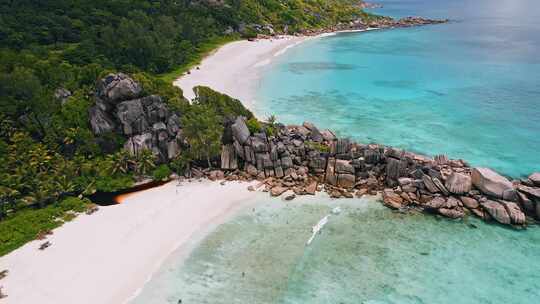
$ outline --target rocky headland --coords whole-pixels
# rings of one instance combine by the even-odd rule
[[[473,215],[488,221],[493,220],[501,224],[521,227],[540,219],[540,173],[533,173],[527,179],[511,180],[490,169],[472,167],[463,160],[450,159],[444,155],[430,157],[379,144],[361,144],[346,138],[338,138],[331,130],[322,130],[308,121],[298,125],[273,124],[273,134],[250,132],[244,117],[228,117],[224,125],[221,154],[214,162],[219,168],[192,167],[184,173],[187,178],[208,178],[212,180],[235,181],[259,180],[258,185],[249,187],[252,191],[260,189],[276,197],[286,193],[286,200],[292,200],[297,195],[313,195],[324,190],[333,198],[349,198],[381,194],[383,205],[401,211],[420,211],[455,219]],[[135,155],[149,149],[160,161],[165,163],[182,153],[182,149],[189,149],[189,144],[182,136],[181,113],[173,113],[159,96],[141,96],[141,86],[125,74],[111,74],[100,81],[96,93],[96,105],[90,109],[90,123],[96,136],[106,131],[120,133],[127,139],[124,149]]]

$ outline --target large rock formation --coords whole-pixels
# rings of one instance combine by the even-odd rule
[[[337,138],[330,130],[321,131],[312,123],[306,122],[301,125],[287,126],[275,123],[271,136],[263,132],[251,134],[244,117],[226,118],[222,139],[221,162],[222,175],[216,171],[192,169],[192,175],[200,177],[206,175],[213,179],[244,180],[258,179],[268,192],[277,197],[290,190],[296,195],[312,195],[324,189],[331,197],[350,197],[382,193],[383,203],[390,208],[405,211],[411,209],[426,211],[454,219],[464,217],[468,212],[484,219],[493,218],[502,224],[523,225],[527,220],[526,216],[540,218],[540,189],[538,185],[538,175],[533,174],[527,180],[512,182],[487,168],[470,168],[463,160],[453,160],[442,154],[431,158],[395,148],[374,144],[360,144],[344,138]],[[96,135],[116,132],[126,137],[125,149],[136,155],[147,149],[153,152],[164,162],[179,154],[183,141],[179,113],[172,113],[159,96],[141,96],[142,90],[136,82],[122,74],[110,75],[101,81],[96,92],[96,105],[90,109],[90,122]]]
[[[382,191],[383,203],[390,208],[405,210],[412,208],[429,211],[450,218],[460,218],[469,212],[482,218],[492,217],[502,224],[522,225],[526,222],[524,211],[524,203],[515,203],[507,200],[517,201],[520,195],[528,200],[528,208],[534,217],[537,209],[535,189],[522,188],[518,195],[513,186],[507,179],[488,169],[482,168],[470,169],[463,160],[453,160],[444,155],[438,155],[434,159],[406,151],[374,144],[365,145],[353,142],[347,139],[337,138],[329,131],[321,131],[312,123],[306,122],[302,125],[277,125],[273,137],[262,134],[250,134],[243,117],[239,117],[226,127],[225,133],[232,135],[229,143],[224,142],[222,150],[222,169],[228,170],[232,176],[270,180],[267,190],[276,194],[280,193],[286,188],[298,195],[312,194],[316,191],[318,183],[326,184],[324,188],[331,197],[351,197],[355,188],[360,195]],[[309,178],[297,178],[305,175],[309,169]],[[487,196],[500,200],[488,200]]]
[[[445,185],[449,192],[455,194],[463,194],[468,193],[471,189],[472,186],[471,177],[462,173],[452,172],[452,173],[447,179]]]
[[[472,173],[472,182],[476,188],[477,188],[485,194],[493,197],[502,199],[505,192],[512,191],[513,189],[512,183],[509,180],[490,169],[486,168],[473,168]]]
[[[135,156],[146,150],[152,151],[160,161],[165,162],[177,156],[180,152],[182,137],[179,113],[171,113],[165,103],[160,96],[141,96],[142,90],[141,86],[127,75],[120,73],[118,74],[111,74],[102,79],[98,83],[95,96],[95,105],[89,109],[90,124],[94,133],[99,136],[109,133],[119,133],[127,138],[124,148]]]

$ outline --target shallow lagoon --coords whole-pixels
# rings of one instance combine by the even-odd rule
[[[305,120],[313,121],[321,127],[336,130],[339,135],[353,138],[362,142],[376,142],[400,147],[430,155],[444,153],[454,158],[463,158],[475,165],[489,166],[507,175],[517,177],[540,170],[540,37],[540,4],[533,0],[462,0],[450,1],[436,0],[426,1],[399,0],[395,1],[379,1],[386,6],[377,13],[396,16],[416,15],[451,19],[451,23],[416,28],[341,34],[309,41],[289,50],[275,60],[261,80],[255,111],[262,118],[272,113],[285,123],[301,123]]]
[[[322,196],[301,198],[285,204],[281,199],[263,198],[228,222],[218,227],[199,243],[186,259],[174,254],[133,303],[177,303],[180,298],[183,303],[299,303],[535,303],[540,295],[540,230],[531,227],[526,231],[518,231],[483,223],[473,218],[463,221],[453,221],[423,214],[404,214],[393,212],[372,199],[333,200]],[[328,223],[310,246],[304,244],[311,234],[311,227],[338,205],[343,209],[341,214],[331,216]]]

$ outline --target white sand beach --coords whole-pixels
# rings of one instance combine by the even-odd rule
[[[256,194],[247,190],[249,183],[230,182],[225,185],[205,180],[200,182],[185,182],[180,185],[174,181],[159,187],[130,195],[119,205],[102,207],[93,215],[83,215],[55,230],[53,235],[47,238],[53,245],[42,251],[38,250],[39,245],[45,241],[33,241],[0,259],[0,270],[9,269],[9,275],[0,281],[0,285],[8,296],[0,302],[10,304],[20,303],[61,304],[68,303],[117,304],[129,301],[173,251],[188,243],[193,236],[219,224],[236,211],[250,202]]]
[[[255,97],[253,93],[257,88],[261,71],[276,56],[283,54],[287,49],[296,45],[311,37],[282,36],[274,39],[264,39],[253,41],[249,41],[245,40],[228,43],[203,60],[199,66],[198,64],[199,69],[193,68],[189,74],[183,76],[173,83],[182,89],[185,97],[191,100],[195,97],[192,88],[199,85],[206,86],[240,100],[251,110]]]

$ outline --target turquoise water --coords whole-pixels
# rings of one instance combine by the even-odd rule
[[[362,142],[376,142],[396,146],[431,155],[445,153],[454,158],[463,158],[475,165],[489,166],[505,174],[516,177],[540,170],[540,3],[535,0],[393,0],[380,2],[386,6],[376,13],[395,16],[417,15],[452,19],[451,23],[441,25],[363,33],[348,33],[309,41],[291,49],[274,61],[262,78],[255,112],[262,116],[274,113],[278,119],[287,123],[300,123],[305,120],[313,121],[322,127],[334,129],[342,136],[352,137]]]
[[[376,12],[396,16],[416,15],[452,18],[452,23],[434,26],[364,33],[349,33],[309,41],[289,50],[270,65],[262,80],[257,114],[275,113],[282,122],[297,123],[308,120],[364,142],[379,142],[429,154],[446,153],[455,158],[464,158],[476,165],[486,165],[512,176],[519,176],[540,168],[540,4],[533,0],[395,0],[382,2],[386,7]],[[180,298],[183,304],[373,304],[538,303],[540,298],[540,227],[517,231],[471,219],[453,221],[420,214],[402,214],[390,211],[373,199],[333,200],[326,198],[300,198],[288,203],[265,196],[256,196],[253,205],[213,231],[194,246],[186,258],[184,250],[174,253],[133,302],[137,304],[176,304]],[[332,216],[322,232],[309,247],[304,247],[312,226],[338,204],[344,209],[340,215]]]
[[[394,212],[369,199],[333,200],[326,198],[301,198],[288,203],[266,197],[254,205],[219,227],[202,240],[185,260],[173,255],[144,289],[134,304],[178,303],[179,299],[188,304],[243,304],[248,303],[267,304],[313,304],[444,303],[537,303],[540,296],[540,232],[537,227],[524,231],[510,230],[497,225],[488,225],[473,219],[455,222],[421,214],[402,214]],[[304,244],[311,234],[311,227],[338,204],[343,210],[341,214],[331,216],[328,223],[310,246]]]

